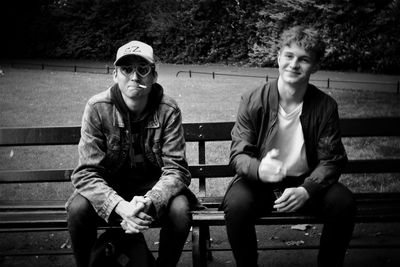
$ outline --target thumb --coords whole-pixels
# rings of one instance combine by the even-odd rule
[[[269,158],[275,158],[279,156],[279,150],[274,148],[272,149],[268,152],[266,156]]]
[[[279,198],[275,200],[275,204],[277,204],[287,201],[287,200],[290,196],[289,191],[288,192],[287,187]]]
[[[145,205],[141,202],[137,202],[136,204],[135,202],[135,208],[134,206],[133,213],[136,214],[137,214],[144,209]]]
[[[144,197],[142,196],[135,196],[132,200],[131,202],[136,204],[139,203],[146,203],[146,201]]]

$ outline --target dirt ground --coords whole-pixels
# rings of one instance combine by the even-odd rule
[[[292,225],[277,226],[260,226],[256,228],[260,248],[267,248],[273,246],[280,246],[286,248],[278,250],[259,250],[259,262],[260,266],[282,267],[286,266],[311,267],[316,265],[317,249],[308,247],[318,245],[322,225],[306,225],[306,230],[299,230],[291,229]],[[400,224],[357,224],[351,243],[351,247],[348,251],[345,262],[346,267],[354,266],[371,267],[400,267]],[[63,249],[68,253],[70,245],[66,231],[56,233],[16,234],[0,234],[0,249],[3,253],[12,249],[24,250],[24,248],[35,246],[39,250],[48,248]],[[27,266],[32,267],[47,266],[74,267],[73,255],[65,255],[39,256],[28,256],[0,257],[0,267],[18,267]],[[235,266],[232,253],[228,251],[229,247],[226,236],[225,227],[211,227],[212,247],[219,251],[213,251],[213,260],[209,262],[209,267]],[[158,229],[151,229],[146,234],[148,244],[156,257],[158,245]],[[190,235],[178,266],[192,266]],[[370,245],[373,244],[385,245],[385,248],[367,248],[360,249],[356,247]],[[387,248],[396,244],[398,248]]]

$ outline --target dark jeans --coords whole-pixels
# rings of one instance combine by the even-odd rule
[[[273,203],[276,198],[274,194],[271,184],[265,184],[258,182],[251,182],[240,179],[231,185],[226,194],[222,206],[225,213],[226,225],[228,237],[237,265],[238,266],[257,266],[257,241],[255,229],[255,219],[267,214],[272,210]],[[354,218],[356,209],[354,199],[352,194],[346,187],[339,183],[336,183],[328,189],[317,196],[310,198],[300,210],[301,211],[322,215],[324,221],[324,225],[320,241],[320,247],[318,257],[318,266],[322,267],[333,266],[342,266],[347,248],[351,238],[354,227]]]
[[[178,262],[188,235],[190,230],[191,220],[189,205],[187,198],[183,195],[179,195],[171,200],[169,205],[168,210],[160,220],[162,227],[160,231],[159,250],[157,262],[157,266],[176,266]],[[89,264],[90,255],[93,247],[97,239],[97,227],[101,219],[97,214],[88,200],[82,196],[78,194],[73,200],[68,207],[68,226],[70,234],[74,256],[78,267],[87,267]],[[139,244],[131,247],[137,249],[139,248],[143,250],[143,253],[134,252],[130,255],[148,255],[148,249],[146,245]],[[131,238],[132,242],[139,242],[143,243],[144,238]]]

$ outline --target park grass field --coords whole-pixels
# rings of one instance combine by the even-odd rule
[[[67,125],[72,126],[79,125],[86,101],[93,95],[104,90],[113,84],[112,74],[86,73],[57,70],[24,69],[4,68],[5,75],[0,77],[0,127],[57,126]],[[234,121],[241,93],[260,85],[264,82],[264,78],[218,76],[214,79],[206,75],[193,75],[191,79],[187,73],[175,74],[180,70],[195,70],[235,74],[276,76],[276,70],[270,69],[232,68],[225,66],[196,66],[160,65],[158,82],[163,85],[165,92],[176,99],[182,111],[184,122],[201,122]],[[320,88],[336,99],[339,105],[339,116],[344,117],[365,117],[400,116],[400,95],[393,91],[381,90],[376,84],[362,90],[352,88],[353,84],[349,84],[347,88],[329,89]],[[76,146],[63,146],[59,147],[31,148],[0,148],[0,169],[58,168],[74,168],[77,161]],[[396,138],[344,138],[344,143],[350,158],[379,158],[400,156],[400,140]],[[0,196],[18,198],[22,195],[29,198],[33,197],[66,199],[71,191],[70,184],[64,187],[48,185],[36,190],[28,185],[10,185],[0,188]],[[368,176],[359,177],[343,176],[342,181],[350,186],[355,191],[400,191],[400,182],[390,175],[386,175],[380,178]],[[221,142],[217,144],[208,144],[207,162],[218,164],[228,162],[229,142]],[[321,72],[320,76],[311,77],[317,79],[335,77],[343,79],[363,80],[376,81],[395,81],[397,77],[360,74],[346,76],[342,73]],[[222,195],[229,178],[209,183],[209,193],[213,195]],[[196,163],[197,159],[194,144],[187,143],[188,163]],[[195,183],[192,188],[196,190]]]

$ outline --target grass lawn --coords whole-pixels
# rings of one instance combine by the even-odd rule
[[[79,125],[85,104],[89,97],[104,90],[113,83],[111,74],[77,73],[53,70],[35,70],[4,68],[5,75],[0,76],[0,127]],[[159,72],[159,83],[163,85],[165,92],[177,100],[182,110],[184,122],[235,121],[237,108],[242,93],[263,83],[264,79],[258,78],[219,76],[215,79],[206,75],[194,75],[190,79],[187,73],[176,77],[177,70],[195,70],[211,72],[260,75],[267,73],[271,76],[276,75],[276,71],[269,69],[232,68],[224,66],[195,66],[161,65]],[[400,94],[370,89],[372,90],[338,89],[323,89],[338,101],[340,117],[365,117],[400,116]],[[77,161],[76,146],[63,146],[61,147],[29,148],[0,148],[0,169],[63,168],[73,168]],[[344,142],[350,159],[365,158],[400,157],[400,138],[345,138]],[[71,193],[70,185],[66,183],[65,187],[47,185],[36,190],[28,185],[13,185],[1,186],[0,197],[19,199],[22,195],[28,198],[57,198],[64,199]],[[355,180],[353,176],[343,176],[342,181],[350,186],[355,191],[400,191],[400,183],[393,175],[375,176],[358,175]],[[229,142],[208,145],[209,152],[207,160],[211,163],[228,163]],[[355,74],[353,80],[387,81],[395,81],[398,77]],[[218,195],[223,194],[228,179],[210,184],[210,193]],[[340,73],[321,72],[315,79],[329,77],[350,80],[353,76]],[[188,161],[194,164],[197,160],[193,144],[188,144]]]

